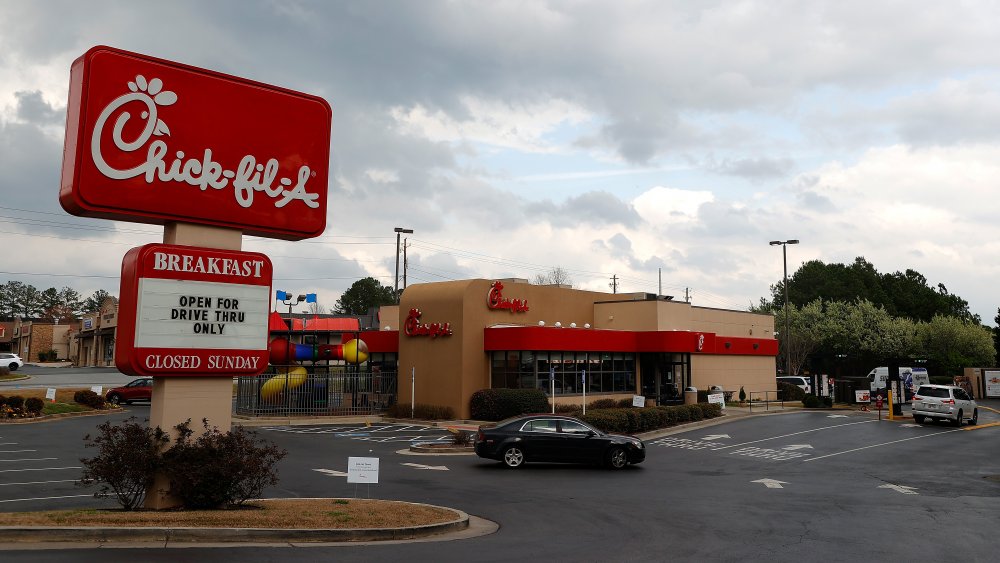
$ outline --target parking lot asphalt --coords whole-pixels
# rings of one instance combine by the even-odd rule
[[[808,486],[815,474],[836,475],[859,463],[876,478],[874,487],[893,486],[900,494],[943,499],[965,494],[985,494],[994,500],[1000,495],[996,486],[984,493],[977,479],[985,479],[986,465],[970,475],[941,482],[933,469],[916,470],[901,459],[884,458],[890,452],[929,440],[938,450],[952,447],[941,439],[954,435],[957,429],[939,424],[916,425],[906,415],[895,421],[879,420],[879,413],[845,409],[811,411],[786,405],[765,410],[729,407],[725,416],[643,434],[650,451],[649,459],[635,470],[622,473],[630,480],[643,480],[680,463],[681,474],[664,474],[665,482],[687,481],[697,475],[722,477],[736,472],[760,478],[747,480],[767,489]],[[350,497],[351,491],[336,479],[346,455],[375,455],[387,459],[405,443],[451,440],[447,427],[471,430],[477,426],[476,421],[445,421],[426,424],[409,421],[377,421],[362,419],[336,422],[313,420],[314,424],[262,425],[257,429],[288,446],[297,460],[281,469],[291,484],[269,496],[305,496],[324,491]],[[517,525],[517,512],[510,513],[509,501],[492,508],[481,499],[468,506],[476,482],[486,478],[511,496],[510,486],[548,487],[581,502],[573,482],[607,482],[605,473],[541,465],[516,472],[494,471],[495,465],[472,457],[462,462],[450,461],[414,463],[415,459],[386,465],[384,498],[424,501],[432,498],[442,500],[436,504],[467,510],[474,519],[501,522],[501,528],[479,527],[490,534],[507,527],[507,536],[533,533]],[[33,425],[37,430],[21,434],[29,440],[47,443],[55,458],[41,464],[58,467],[65,455],[67,464],[82,452],[59,437],[63,432],[42,430],[46,425]],[[40,492],[0,507],[4,511],[12,504],[31,507],[94,506],[94,499],[85,491],[70,488],[80,499]],[[980,426],[962,428],[959,434],[977,432],[987,449],[996,453],[996,424],[1000,421],[995,402],[983,402]],[[7,481],[13,490],[18,485],[55,488],[70,486],[58,479]],[[865,497],[848,501],[830,501],[842,508],[856,502],[874,508]],[[976,508],[980,515],[997,515],[996,509]],[[689,486],[703,495],[713,495],[694,482]],[[473,537],[456,532],[437,539]],[[618,493],[631,500],[635,494],[626,488]],[[131,414],[144,414],[149,407],[138,407]],[[843,434],[851,437],[829,442],[829,438]],[[225,541],[225,530],[217,535],[216,541]],[[894,508],[909,514],[906,504]],[[833,499],[844,492],[828,493]],[[740,498],[745,492],[728,494]],[[767,517],[783,520],[781,514]],[[50,455],[29,453],[40,458]],[[315,447],[323,443],[325,452]],[[439,560],[459,560],[445,556]]]

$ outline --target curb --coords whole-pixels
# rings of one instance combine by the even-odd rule
[[[97,410],[77,412],[61,413],[36,417],[16,419],[0,419],[0,426],[7,424],[27,424],[49,422],[61,419],[68,418],[105,415],[114,414],[120,412],[128,412],[122,409],[116,410]]]
[[[350,529],[295,529],[249,528],[135,527],[131,528],[113,527],[0,527],[0,542],[17,543],[54,543],[53,538],[58,537],[58,543],[88,542],[108,543],[115,542],[238,543],[351,542],[410,540],[467,530],[470,525],[470,516],[463,511],[447,507],[459,516],[450,522],[398,528]],[[409,503],[424,506],[435,506],[422,503]],[[79,547],[88,548],[93,546],[87,545]]]

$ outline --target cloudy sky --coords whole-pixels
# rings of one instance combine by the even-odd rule
[[[328,308],[351,283],[369,274],[392,286],[396,226],[410,227],[408,283],[484,277],[532,277],[558,266],[569,272],[575,287],[610,292],[611,277],[617,275],[619,292],[656,292],[661,270],[663,293],[682,297],[687,289],[695,305],[742,309],[766,294],[782,274],[782,252],[767,241],[798,238],[787,254],[790,274],[804,261],[849,262],[862,255],[884,273],[913,268],[966,300],[991,325],[998,306],[1000,138],[1000,6],[993,2],[709,1],[364,1],[67,2],[5,0],[0,12],[0,281],[16,279],[44,288],[70,285],[86,295],[101,287],[117,295],[121,258],[130,247],[162,240],[160,227],[72,217],[57,204],[70,64],[93,45],[108,45],[320,95],[334,107],[328,227],[323,237],[295,243],[248,237],[243,249],[266,252],[275,264],[275,288],[316,293]]]

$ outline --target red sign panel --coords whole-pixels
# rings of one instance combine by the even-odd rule
[[[92,48],[72,64],[60,201],[65,210],[76,215],[147,223],[192,222],[242,230],[245,234],[294,240],[319,236],[325,229],[332,110],[327,102],[321,98],[207,70],[102,46]]]
[[[272,264],[265,254],[161,244],[150,244],[129,250],[123,261],[115,360],[117,368],[127,374],[138,376],[196,376],[255,375],[262,373],[268,362],[268,328],[272,275]]]

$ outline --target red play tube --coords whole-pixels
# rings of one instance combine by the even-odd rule
[[[269,343],[269,363],[273,365],[288,365],[295,361],[310,361],[343,360],[349,363],[363,363],[368,357],[368,348],[364,341],[357,339],[353,339],[343,344],[316,345],[300,344],[291,344],[286,338],[276,338]]]

